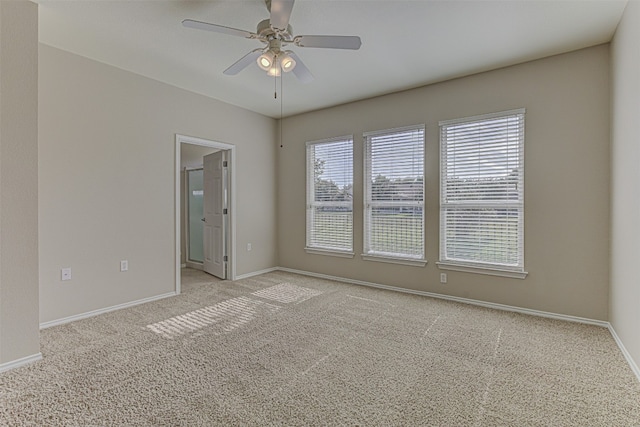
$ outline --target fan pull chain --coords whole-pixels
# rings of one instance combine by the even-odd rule
[[[283,115],[283,100],[284,96],[283,89],[283,72],[281,72],[280,77],[280,89],[281,93],[280,104],[280,118],[279,122],[280,132],[280,148],[283,148],[283,129],[282,125]]]

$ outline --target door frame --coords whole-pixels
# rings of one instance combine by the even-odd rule
[[[199,145],[228,151],[228,178],[227,182],[229,201],[228,206],[229,210],[228,219],[227,249],[228,259],[228,275],[227,280],[235,281],[236,275],[236,205],[235,182],[235,168],[236,158],[235,145],[178,134],[175,137],[175,207],[174,211],[175,225],[175,290],[176,294],[180,294],[181,290],[181,218],[180,199],[182,190],[180,184],[181,160],[181,144],[186,144]]]

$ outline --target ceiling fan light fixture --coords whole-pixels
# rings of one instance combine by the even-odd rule
[[[295,67],[296,65],[296,61],[287,53],[289,52],[285,52],[281,57],[279,62],[283,72],[288,72],[292,71]]]
[[[267,51],[258,57],[257,61],[258,65],[261,69],[265,71],[269,71],[274,65],[275,61],[275,56],[272,51]]]
[[[281,74],[281,69],[280,67],[276,62],[272,67],[267,70],[267,75],[271,77],[279,77]]]

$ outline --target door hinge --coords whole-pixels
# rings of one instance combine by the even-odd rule
[[[226,208],[223,209],[223,213],[224,215],[228,214],[228,209]]]
[[[228,161],[223,161],[223,167],[228,167]]]
[[[224,257],[224,261],[227,262],[228,261],[228,257],[226,254]]]

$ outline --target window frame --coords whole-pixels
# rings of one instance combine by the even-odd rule
[[[525,214],[524,203],[524,179],[525,121],[526,110],[524,108],[516,109],[450,120],[439,121],[440,137],[440,225],[439,248],[439,260],[436,264],[441,269],[522,279],[526,278],[527,273],[524,268],[524,218]],[[446,126],[485,121],[511,116],[521,116],[519,125],[522,130],[518,143],[518,200],[493,201],[485,203],[480,203],[476,201],[469,203],[463,201],[453,202],[446,202],[447,146],[444,136]],[[517,265],[512,265],[469,260],[446,258],[446,214],[448,209],[465,209],[466,204],[467,209],[480,209],[484,207],[499,209],[517,209],[519,212],[517,224],[517,237],[516,246],[518,251],[517,255],[518,261]]]
[[[425,181],[426,126],[423,124],[414,125],[368,132],[363,133],[363,252],[361,256],[363,260],[389,263],[413,266],[425,266],[427,263],[425,246],[425,192],[426,188]],[[371,164],[371,147],[370,138],[373,137],[417,130],[422,130],[422,201],[410,203],[390,202],[371,202],[371,184],[370,180]],[[388,252],[376,252],[370,250],[370,239],[369,232],[370,215],[371,211],[369,206],[375,203],[384,206],[400,207],[404,206],[411,207],[420,206],[422,209],[421,222],[422,226],[420,239],[421,243],[422,254],[418,256]]]
[[[354,258],[353,196],[349,202],[321,202],[315,201],[315,184],[310,186],[310,179],[315,179],[315,171],[311,165],[310,154],[311,147],[327,144],[346,142],[351,143],[351,185],[353,189],[354,173],[353,169],[354,147],[354,135],[346,135],[314,141],[307,141],[305,144],[305,160],[306,168],[305,191],[306,195],[305,222],[305,252],[312,254],[348,258]],[[325,247],[311,244],[311,233],[314,216],[314,206],[321,206],[338,205],[343,206],[348,204],[350,206],[351,220],[351,233],[350,248],[341,249]],[[309,191],[313,188],[313,192]]]

